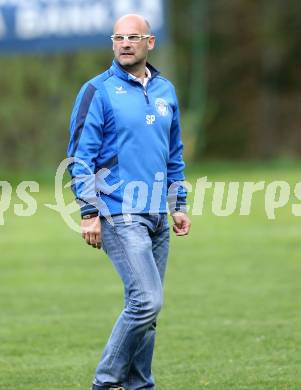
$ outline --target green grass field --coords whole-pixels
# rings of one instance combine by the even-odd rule
[[[158,325],[157,345],[154,360],[154,370],[158,390],[192,390],[196,389],[225,390],[247,389],[254,390],[301,390],[301,306],[300,302],[301,284],[301,219],[291,214],[292,195],[289,205],[276,212],[276,220],[268,220],[265,214],[262,194],[256,194],[251,216],[243,217],[236,212],[233,216],[223,218],[214,216],[210,209],[212,191],[208,191],[204,215],[192,217],[193,225],[190,237],[181,238],[173,237],[165,288],[165,302]],[[122,284],[103,252],[88,247],[77,234],[68,229],[58,214],[44,207],[42,203],[54,203],[52,184],[43,184],[39,194],[35,194],[39,205],[37,215],[27,218],[14,216],[12,207],[5,215],[5,225],[0,227],[0,305],[0,390],[42,390],[89,389],[96,365],[115,319],[122,307]],[[192,168],[188,178],[193,184],[197,176],[208,175],[208,180],[267,180],[288,180],[292,185],[300,180],[300,168],[297,163],[261,165],[257,164],[227,164],[215,163]]]

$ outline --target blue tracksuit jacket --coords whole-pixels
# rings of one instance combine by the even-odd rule
[[[74,158],[68,169],[73,179],[72,189],[81,207],[81,215],[97,212],[103,216],[127,213],[167,212],[167,201],[172,212],[186,205],[186,190],[179,182],[184,181],[181,133],[179,119],[179,108],[174,87],[167,79],[163,78],[155,68],[147,64],[152,76],[145,88],[129,74],[114,60],[112,65],[108,70],[84,84],[78,95],[72,112],[70,130],[71,134],[67,157]],[[177,197],[167,196],[169,191],[169,195],[177,193]]]

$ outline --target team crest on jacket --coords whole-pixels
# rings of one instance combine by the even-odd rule
[[[156,109],[160,116],[167,116],[168,114],[168,103],[162,98],[157,98],[155,102]]]

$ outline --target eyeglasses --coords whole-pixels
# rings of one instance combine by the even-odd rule
[[[133,43],[137,43],[141,41],[142,39],[146,39],[151,37],[151,35],[133,34],[127,35],[115,34],[110,37],[113,42],[122,42],[126,40],[129,42]]]

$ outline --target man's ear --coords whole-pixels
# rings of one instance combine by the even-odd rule
[[[155,37],[151,37],[148,42],[148,49],[149,51],[154,49],[155,45]]]

